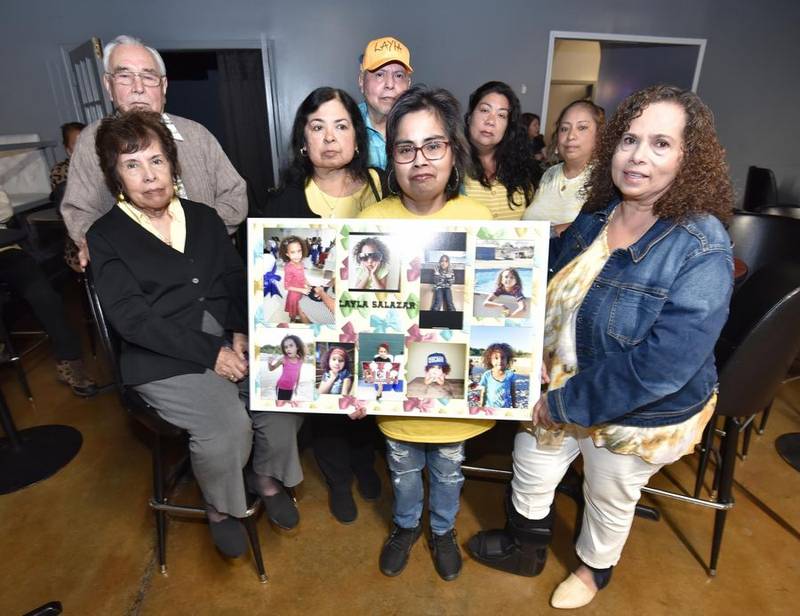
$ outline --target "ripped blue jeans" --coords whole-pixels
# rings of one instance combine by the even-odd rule
[[[402,528],[415,528],[420,522],[424,500],[422,472],[427,465],[429,480],[429,504],[431,528],[434,534],[441,535],[453,529],[460,502],[460,494],[464,479],[461,469],[461,465],[464,459],[464,442],[438,444],[398,441],[387,437],[387,458],[394,493],[393,520],[396,525]]]

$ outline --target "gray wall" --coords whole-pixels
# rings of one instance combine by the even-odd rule
[[[549,30],[703,38],[709,39],[698,92],[714,111],[722,141],[728,149],[732,175],[741,193],[748,164],[771,167],[777,176],[782,199],[800,202],[800,128],[794,117],[800,105],[800,83],[798,76],[800,4],[790,0],[674,0],[668,3],[643,3],[638,0],[563,0],[558,3],[540,0],[500,0],[492,5],[480,0],[407,0],[401,3],[370,0],[271,0],[172,0],[143,0],[118,5],[107,0],[68,2],[37,0],[5,1],[0,12],[0,133],[38,132],[45,138],[57,138],[59,123],[75,118],[65,80],[61,48],[70,48],[95,35],[105,41],[124,31],[166,47],[259,38],[263,32],[274,43],[276,83],[282,135],[285,141],[296,106],[311,89],[322,84],[341,86],[356,94],[357,58],[369,38],[393,33],[411,48],[416,81],[449,88],[464,103],[470,91],[488,79],[507,80],[519,94],[521,84],[527,84],[527,94],[520,96],[525,110],[538,111],[541,107]]]

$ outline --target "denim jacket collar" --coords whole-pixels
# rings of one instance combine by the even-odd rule
[[[629,253],[633,262],[637,263],[644,259],[652,248],[666,237],[674,230],[678,223],[667,219],[657,218],[656,222],[648,229],[640,239],[626,249]],[[621,197],[615,197],[605,209],[593,212],[598,222],[598,230],[602,228],[607,222],[612,213],[621,202]]]

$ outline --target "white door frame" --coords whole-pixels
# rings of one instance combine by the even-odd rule
[[[699,47],[691,90],[696,93],[698,85],[707,39],[691,38],[681,38],[601,33],[594,33],[563,31],[550,31],[545,79],[541,118],[541,127],[547,126],[547,119],[549,95],[555,39],[587,40],[648,43],[654,43],[674,45],[687,45]]]

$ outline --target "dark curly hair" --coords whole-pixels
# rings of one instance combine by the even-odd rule
[[[376,237],[371,236],[362,239],[358,242],[357,242],[353,248],[353,255],[356,261],[357,261],[362,248],[367,245],[373,245],[383,256],[382,263],[387,263],[390,257],[388,248],[385,243]]]
[[[344,90],[328,87],[321,87],[314,90],[302,101],[296,113],[292,129],[290,142],[291,160],[282,178],[283,185],[305,186],[313,174],[314,169],[310,159],[303,151],[306,146],[304,133],[309,117],[325,103],[334,100],[339,100],[347,111],[355,133],[356,150],[353,158],[346,168],[353,179],[358,179],[369,182],[368,151],[368,141],[367,130],[362,116],[354,99]]]
[[[104,118],[101,122],[95,138],[95,147],[106,184],[112,194],[123,193],[126,199],[129,199],[124,190],[124,185],[117,171],[117,162],[121,154],[132,154],[148,148],[154,139],[159,143],[166,158],[169,163],[172,177],[176,179],[180,174],[177,147],[171,133],[162,122],[160,113],[150,111],[136,110],[121,113]]]
[[[492,368],[491,361],[492,355],[497,352],[500,353],[503,359],[503,368],[506,369],[514,362],[514,356],[512,347],[506,343],[493,343],[487,347],[482,356],[482,361],[485,368],[490,369]]]
[[[341,346],[330,346],[324,356],[322,363],[323,370],[329,370],[329,361],[334,354],[341,354],[344,359],[344,370],[351,371],[350,357],[347,349]]]
[[[279,255],[284,262],[289,262],[288,251],[289,244],[298,243],[301,245],[303,258],[309,257],[309,249],[307,241],[305,239],[295,235],[291,235],[282,239],[279,245]]]
[[[397,137],[397,129],[402,118],[409,113],[425,110],[431,111],[441,120],[453,157],[453,167],[445,189],[446,199],[450,200],[459,196],[464,176],[469,163],[469,149],[460,120],[460,104],[450,92],[441,88],[431,88],[424,85],[418,85],[410,88],[400,95],[387,116],[386,131],[387,170],[394,167],[394,148]],[[390,184],[389,189],[394,190]]]
[[[288,339],[294,342],[297,349],[297,357],[302,360],[305,358],[306,351],[306,347],[304,342],[298,336],[293,334],[289,334],[284,337],[281,341],[280,345],[281,353],[285,355],[285,350],[284,346]]]
[[[518,98],[508,84],[498,81],[490,81],[477,88],[469,97],[468,111],[465,115],[465,131],[470,147],[471,168],[469,172],[470,176],[480,181],[481,185],[487,188],[492,187],[480,161],[477,149],[469,138],[469,126],[471,115],[484,97],[493,92],[505,97],[509,103],[509,115],[506,129],[501,140],[495,148],[493,154],[496,165],[496,178],[506,189],[509,208],[514,209],[527,206],[532,200],[534,192],[533,155],[527,137],[527,129],[523,127],[520,121],[521,108]],[[517,192],[523,193],[524,200],[521,204],[514,201]]]
[[[660,218],[681,220],[691,215],[705,213],[713,215],[724,222],[732,216],[734,200],[724,151],[717,138],[712,112],[695,93],[672,86],[656,85],[633,93],[622,102],[603,133],[595,152],[592,171],[586,186],[588,196],[583,208],[586,213],[604,209],[613,198],[622,196],[611,177],[612,158],[623,135],[649,105],[659,102],[669,102],[679,105],[687,115],[683,135],[683,155],[677,175],[672,184],[653,206],[653,213]]]

